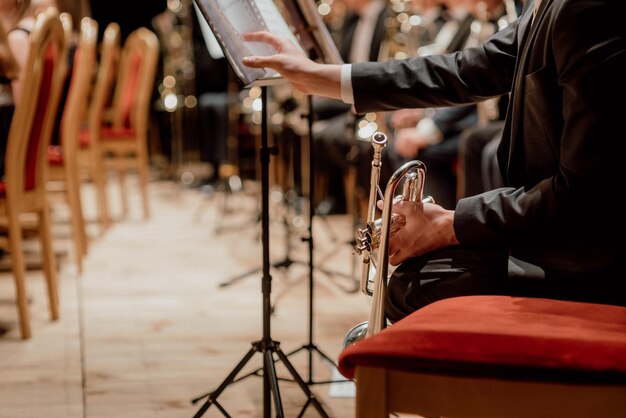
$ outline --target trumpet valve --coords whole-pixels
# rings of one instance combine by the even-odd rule
[[[371,251],[371,247],[367,239],[365,238],[357,238],[358,245],[355,245],[354,249],[353,250],[354,254],[361,255],[366,251]]]

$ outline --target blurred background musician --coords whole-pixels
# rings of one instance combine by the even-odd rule
[[[350,106],[341,101],[325,98],[313,97],[314,122],[313,126],[314,154],[316,158],[316,176],[318,180],[318,189],[324,197],[318,206],[318,212],[322,214],[333,213],[345,213],[346,209],[345,193],[343,180],[350,164],[347,160],[347,156],[355,141],[354,131],[355,117]],[[385,35],[385,20],[388,14],[387,4],[381,0],[344,0],[345,12],[341,27],[338,32],[338,48],[344,62],[378,61],[381,45]]]
[[[30,0],[0,0],[0,27],[2,31],[0,43],[0,120],[0,158],[0,176],[4,176],[5,170],[5,155],[7,143],[8,132],[16,104],[19,103],[19,97],[21,93],[21,70],[25,65],[29,54],[30,46],[29,38],[34,22],[33,7]]]
[[[500,174],[496,157],[496,151],[502,133],[504,117],[508,103],[508,94],[497,99],[486,102],[486,108],[488,112],[490,107],[495,113],[483,123],[478,124],[465,130],[460,137],[457,194],[457,199],[478,194],[504,185]],[[499,27],[505,26],[518,17],[521,13],[523,1],[505,0],[504,2],[507,12],[498,22]]]
[[[12,86],[13,80],[17,79],[20,69],[15,59],[9,46],[5,30],[0,22],[0,179],[5,175],[5,156],[6,152],[8,135],[15,108],[15,104]]]
[[[30,47],[29,38],[34,22],[30,0],[0,0],[0,21],[6,33],[9,47],[17,63],[19,68],[23,68],[29,55]],[[13,94],[16,105],[19,101],[22,87],[20,81],[20,72],[12,82]]]
[[[425,163],[428,171],[428,181],[425,187],[425,194],[433,196],[439,204],[446,208],[454,208],[457,198],[457,177],[459,158],[459,141],[463,132],[486,122],[487,118],[496,118],[486,114],[481,105],[461,106],[400,111],[399,115],[392,115],[391,124],[394,131],[394,139],[391,146],[386,150],[387,168],[382,171],[381,180],[386,181],[393,171],[400,163],[417,158]],[[442,0],[449,17],[432,45],[422,47],[418,50],[419,54],[426,55],[432,53],[453,52],[463,48],[478,45],[501,27],[500,21],[507,13],[503,0]],[[449,40],[447,47],[441,50],[441,39]]]

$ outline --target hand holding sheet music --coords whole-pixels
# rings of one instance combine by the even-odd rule
[[[303,41],[308,47],[312,44],[322,59],[341,60],[324,24],[320,25],[321,18],[309,24],[306,19],[310,14],[312,0],[275,0],[284,6],[281,12],[273,0],[194,0],[195,5],[209,25],[234,71],[245,86],[257,82],[268,82],[281,79],[281,75],[272,67],[251,67],[243,64],[244,57],[251,56],[261,57],[266,56],[274,56],[279,52],[272,44],[259,39],[244,38],[244,34],[262,31],[274,34],[289,44],[290,50],[307,59],[307,52],[302,45]]]
[[[317,63],[313,61],[300,51],[288,40],[266,31],[261,32],[245,33],[243,38],[249,41],[260,41],[272,46],[278,53],[271,55],[246,56],[242,61],[244,65],[254,68],[272,68],[281,74],[283,78],[289,81],[296,89],[305,94],[314,94],[339,99],[341,98],[341,65]]]

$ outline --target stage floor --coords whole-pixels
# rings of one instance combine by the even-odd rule
[[[140,216],[138,195],[126,220],[119,220],[102,236],[94,221],[93,190],[85,184],[83,196],[89,221],[90,246],[82,274],[77,274],[69,241],[69,225],[60,206],[53,211],[60,275],[61,320],[49,321],[42,272],[37,269],[37,245],[30,242],[32,264],[27,276],[33,336],[28,342],[19,338],[13,282],[10,272],[10,257],[6,255],[0,260],[0,325],[5,332],[0,338],[0,418],[152,418],[193,417],[202,403],[192,404],[191,399],[216,389],[262,334],[262,311],[261,274],[262,254],[258,217],[259,197],[253,188],[233,194],[207,193],[169,181],[155,180],[149,185],[153,216],[145,222]],[[355,230],[350,215],[334,215],[314,220],[314,314],[313,343],[332,359],[336,359],[348,329],[367,318],[371,299],[355,290],[358,264],[349,242]],[[308,307],[309,283],[308,244],[301,239],[306,236],[308,216],[276,200],[271,204],[270,251],[272,262],[289,264],[288,268],[271,268],[272,295],[271,335],[286,355],[308,344]],[[217,400],[232,417],[263,417],[262,378],[254,375],[226,387]],[[329,416],[341,418],[354,416],[352,382],[309,385]],[[280,380],[280,393],[285,417],[297,417],[308,400],[296,383]],[[339,378],[333,366],[313,351],[312,381],[322,382]],[[304,381],[309,381],[308,351],[303,349],[288,357]],[[244,369],[243,375],[261,366],[262,355],[255,353]],[[203,416],[210,417],[223,416],[214,405]],[[276,367],[279,377],[291,378],[280,362]],[[307,406],[304,417],[320,416],[312,405]],[[115,208],[117,189],[109,191]],[[252,271],[237,281],[228,280]],[[137,187],[131,177],[129,187]]]

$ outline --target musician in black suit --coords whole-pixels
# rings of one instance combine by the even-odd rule
[[[272,42],[280,52],[274,56],[246,58],[246,65],[274,67],[300,91],[353,100],[358,111],[462,104],[510,93],[510,102],[497,155],[504,187],[459,200],[454,210],[446,210],[437,204],[401,202],[394,206],[394,212],[406,216],[406,224],[390,239],[389,262],[399,266],[390,279],[386,311],[392,322],[434,301],[450,297],[475,294],[520,294],[626,305],[626,295],[621,289],[626,249],[626,218],[620,213],[623,183],[623,157],[626,146],[619,133],[623,132],[622,107],[617,106],[626,91],[626,34],[623,28],[624,3],[608,0],[543,0],[534,15],[535,0],[528,0],[519,19],[490,38],[484,45],[448,55],[417,58],[393,62],[327,66],[308,62],[292,45],[267,33],[251,34],[248,38]]]

